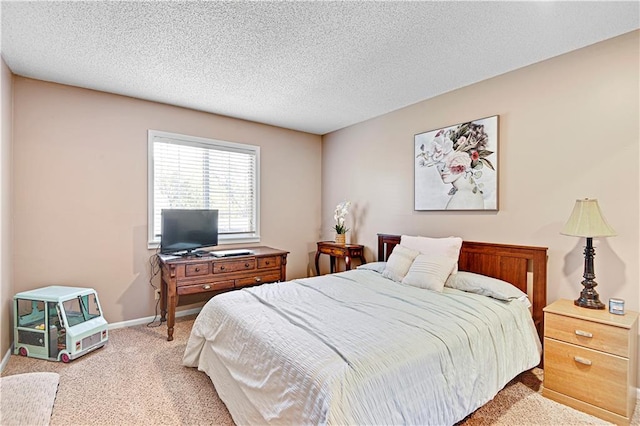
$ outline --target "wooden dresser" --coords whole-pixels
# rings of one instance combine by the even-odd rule
[[[176,306],[180,305],[180,296],[201,295],[205,297],[211,297],[218,293],[249,286],[286,280],[286,261],[288,252],[268,247],[246,247],[254,253],[249,255],[218,258],[213,256],[199,257],[182,257],[159,255],[161,271],[160,301],[161,309],[161,321],[167,321],[168,342],[173,339]]]
[[[616,424],[628,425],[634,412],[636,400],[638,312],[627,312],[623,315],[610,314],[607,310],[597,310],[578,307],[570,300],[561,299],[544,308],[544,382],[543,395],[556,401]]]

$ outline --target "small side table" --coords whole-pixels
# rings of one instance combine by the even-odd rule
[[[319,258],[322,253],[330,256],[330,272],[334,274],[336,267],[336,258],[345,258],[346,270],[351,270],[351,258],[358,258],[362,264],[366,263],[363,252],[364,252],[364,246],[355,244],[338,244],[332,241],[321,241],[317,243],[317,249],[315,257],[315,265],[317,274],[320,275],[319,266]]]

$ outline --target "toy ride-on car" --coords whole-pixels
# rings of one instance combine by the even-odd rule
[[[68,362],[105,345],[108,340],[108,325],[103,316],[97,293],[94,289],[62,286],[51,286],[19,293],[14,296],[14,354],[55,361]]]

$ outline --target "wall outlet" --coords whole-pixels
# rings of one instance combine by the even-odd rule
[[[159,300],[160,298],[160,289],[155,289],[155,300]]]

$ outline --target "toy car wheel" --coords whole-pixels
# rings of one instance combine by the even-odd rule
[[[70,362],[70,358],[68,354],[64,353],[61,356],[61,360],[63,363],[67,363]]]
[[[21,347],[19,350],[19,354],[22,356],[28,356],[28,352],[26,348],[25,347]]]

